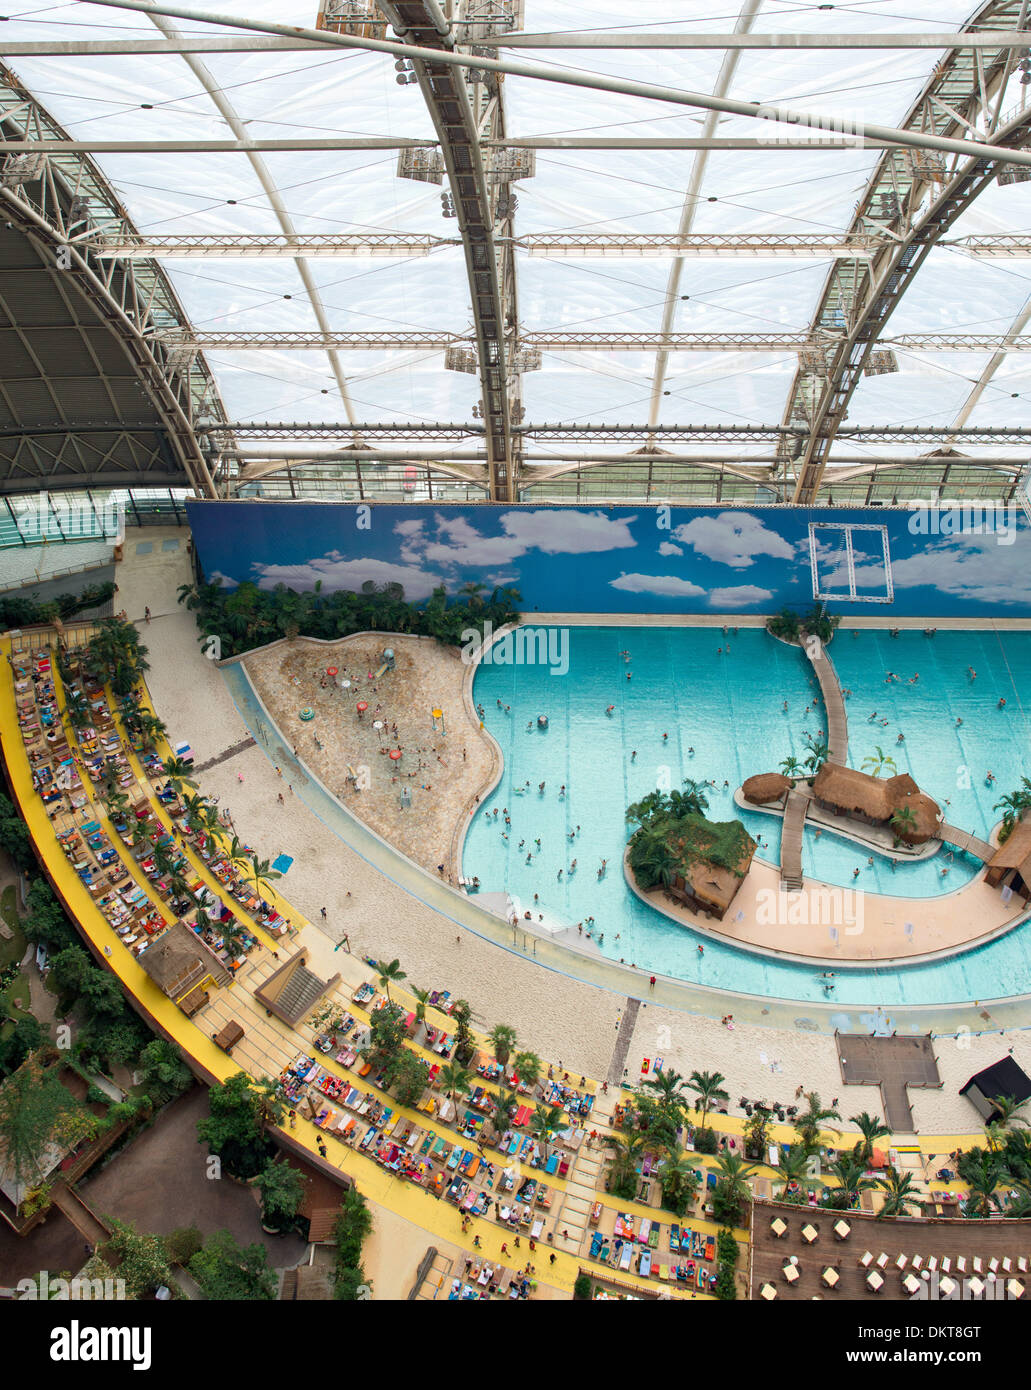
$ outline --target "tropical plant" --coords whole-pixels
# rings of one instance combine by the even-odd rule
[[[863,1137],[854,1146],[853,1152],[858,1160],[868,1165],[872,1157],[877,1139],[890,1137],[890,1130],[879,1117],[873,1116],[864,1111],[857,1115],[850,1117],[850,1123],[855,1124]]]
[[[455,1058],[464,1066],[471,1061],[476,1049],[470,1026],[471,1012],[471,1007],[465,999],[458,999],[452,1007],[451,1014],[456,1023],[455,1045],[454,1052]]]
[[[156,1038],[145,1046],[140,1054],[137,1066],[143,1084],[155,1103],[160,1104],[188,1089],[193,1084],[193,1077],[178,1047],[173,1043],[160,1038]]]
[[[824,1191],[823,1204],[832,1209],[847,1210],[857,1205],[860,1192],[874,1187],[874,1181],[863,1176],[866,1170],[864,1162],[852,1156],[836,1159],[828,1171],[837,1179],[839,1187]]]
[[[390,982],[399,982],[407,978],[406,972],[401,969],[399,960],[395,958],[389,962],[379,961],[375,965],[379,986],[384,989],[389,1002],[393,1002],[390,993]]]
[[[723,1088],[724,1076],[718,1072],[711,1073],[707,1071],[693,1071],[685,1084],[695,1093],[701,1113],[699,1125],[699,1129],[705,1129],[708,1112],[715,1102],[725,1101],[729,1099],[727,1091]]]
[[[498,1062],[502,1067],[506,1065],[516,1044],[516,1030],[510,1026],[505,1024],[496,1024],[487,1036],[493,1048],[495,1056]]]
[[[548,1144],[552,1133],[567,1128],[570,1121],[563,1108],[537,1105],[528,1125],[531,1133],[541,1146],[544,1159],[548,1158]]]
[[[911,808],[907,806],[902,806],[894,809],[888,819],[893,831],[893,844],[896,846],[907,839],[917,828],[916,816]]]
[[[229,1230],[224,1229],[215,1232],[207,1238],[203,1248],[190,1259],[188,1269],[197,1281],[206,1301],[272,1301],[276,1298],[277,1282],[275,1273],[269,1268],[267,1251],[263,1245],[256,1243],[242,1248]]]
[[[494,1126],[499,1134],[506,1132],[510,1127],[512,1116],[518,1107],[519,1103],[518,1097],[515,1092],[508,1090],[499,1092],[496,1098],[493,1119]]]
[[[794,1121],[794,1127],[806,1151],[810,1153],[820,1145],[822,1127],[827,1120],[840,1120],[839,1112],[835,1109],[824,1107],[817,1092],[805,1092],[807,1110],[796,1117]]]
[[[803,763],[804,770],[811,774],[817,773],[822,765],[829,757],[829,749],[828,745],[811,737],[807,742],[806,746],[808,754]]]
[[[716,1165],[720,1175],[713,1193],[713,1218],[722,1224],[740,1226],[742,1218],[742,1208],[751,1202],[752,1195],[748,1179],[755,1169],[735,1154],[725,1152],[718,1155]]]
[[[638,1165],[647,1141],[643,1135],[631,1135],[611,1134],[605,1138],[605,1145],[613,1152],[608,1160],[607,1181],[608,1190],[618,1197],[630,1200],[636,1196],[638,1179]]]
[[[269,859],[259,859],[257,855],[252,855],[248,861],[249,867],[248,881],[252,883],[256,893],[260,898],[263,889],[268,887],[270,883],[282,877],[280,872],[272,869]]]
[[[687,1154],[674,1144],[667,1149],[659,1174],[663,1205],[680,1217],[693,1207],[700,1183],[692,1161]]]
[[[198,784],[190,775],[192,766],[180,757],[167,757],[162,764],[162,772],[177,795],[182,792],[183,787],[197,788]]]
[[[878,777],[886,770],[890,771],[893,775],[897,773],[897,767],[894,759],[884,753],[883,749],[879,746],[875,746],[874,754],[868,755],[864,760],[862,764],[863,771],[868,771],[873,777]]]
[[[453,1101],[456,1095],[460,1095],[469,1088],[474,1078],[474,1073],[456,1061],[448,1061],[441,1068],[438,1077],[441,1088]]]
[[[532,1091],[536,1086],[541,1073],[542,1064],[540,1058],[534,1053],[530,1051],[519,1051],[512,1060],[512,1072],[521,1085]]]
[[[301,1173],[284,1161],[272,1160],[257,1177],[257,1184],[262,1200],[262,1219],[264,1225],[284,1230],[292,1225],[304,1200],[305,1183]]]
[[[901,1173],[893,1166],[889,1166],[886,1176],[876,1180],[876,1185],[885,1192],[885,1199],[877,1215],[878,1219],[884,1219],[907,1215],[910,1207],[919,1205],[917,1194],[913,1191],[913,1175],[909,1173]]]
[[[364,1242],[373,1227],[373,1220],[366,1203],[355,1185],[345,1191],[333,1230],[335,1247],[334,1276],[334,1295],[337,1300],[352,1301],[371,1296],[371,1286],[367,1281],[362,1262],[362,1250]]]
[[[417,1023],[425,1024],[431,991],[417,988],[413,986],[411,991],[415,1000],[415,1014]]]
[[[802,765],[797,758],[793,756],[789,756],[780,763],[780,769],[782,773],[790,779],[794,779],[802,772]]]
[[[783,1184],[779,1199],[786,1202],[795,1200],[791,1189],[796,1183],[800,1185],[809,1173],[809,1155],[804,1145],[798,1144],[783,1147],[780,1154],[779,1169]],[[800,1201],[803,1195],[800,1186],[797,1195]]]
[[[410,1049],[402,1047],[388,1062],[385,1071],[385,1084],[392,1088],[400,1104],[410,1106],[416,1105],[424,1093],[429,1077],[428,1065]]]
[[[963,1207],[964,1216],[976,1218],[987,1218],[1001,1205],[994,1194],[1007,1176],[1007,1167],[1001,1155],[992,1151],[975,1148],[962,1154],[956,1167],[968,1190],[968,1195]]]

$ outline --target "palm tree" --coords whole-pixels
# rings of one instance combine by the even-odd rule
[[[482,592],[486,589],[486,585],[480,581],[471,580],[464,583],[458,592],[465,597],[466,603],[470,610],[480,610],[483,606]]]
[[[507,1090],[499,1092],[496,1098],[493,1119],[494,1127],[500,1135],[510,1128],[511,1118],[519,1104],[517,1095],[513,1091]]]
[[[638,884],[645,891],[658,886],[669,887],[676,873],[676,865],[669,841],[669,825],[660,824],[640,827],[630,840],[629,863]]]
[[[388,1002],[393,1002],[390,993],[390,981],[399,982],[407,978],[406,972],[401,969],[398,958],[388,962],[378,961],[375,968],[379,985],[385,990]]]
[[[1005,1163],[1000,1155],[989,1150],[975,1149],[962,1155],[957,1166],[960,1176],[968,1187],[968,1196],[963,1208],[965,1217],[988,1218],[1000,1204],[994,1194],[1007,1175]]]
[[[1003,827],[1007,834],[1011,831],[1014,825],[1021,817],[1023,811],[1031,808],[1031,796],[1027,791],[1017,790],[1004,796],[993,806],[993,810],[1003,810]]]
[[[821,1127],[825,1121],[832,1119],[841,1119],[837,1109],[823,1107],[818,1092],[806,1092],[805,1096],[809,1109],[795,1118],[794,1127],[807,1151],[810,1152],[819,1147]]]
[[[250,870],[249,881],[253,883],[256,892],[260,898],[262,888],[267,887],[269,883],[282,877],[281,873],[272,869],[269,859],[259,860],[256,855],[252,855],[249,860],[249,866]]]
[[[268,1077],[264,1077],[254,1084],[255,1098],[255,1106],[260,1134],[264,1132],[269,1125],[279,1125],[284,1117],[285,1109],[280,1083]]]
[[[198,795],[184,797],[183,803],[188,825],[194,831],[201,829],[203,825],[206,808],[206,803],[202,797]]]
[[[889,818],[893,831],[893,839],[896,846],[915,830],[917,823],[915,815],[911,808],[907,806],[902,806],[895,809]]]
[[[793,756],[789,756],[781,762],[780,767],[781,772],[790,779],[796,778],[802,770],[802,765],[797,758]]]
[[[125,794],[119,790],[105,795],[103,799],[105,807],[111,820],[116,822],[124,820],[130,810],[131,802]]]
[[[570,1121],[565,1111],[560,1107],[550,1107],[539,1105],[535,1108],[529,1124],[531,1134],[537,1139],[541,1146],[545,1160],[548,1156],[548,1143],[551,1132],[567,1128]]]
[[[664,1070],[644,1081],[642,1089],[657,1092],[656,1104],[664,1129],[668,1129],[668,1138],[671,1139],[683,1122],[686,1105],[683,1089],[687,1083],[679,1073],[671,1068],[668,1072]]]
[[[676,814],[682,816],[687,813],[703,815],[708,808],[707,784],[690,778],[685,778],[683,783],[684,791],[674,789],[670,794],[670,802]]]
[[[441,1067],[439,1075],[441,1087],[449,1098],[454,1099],[456,1092],[460,1093],[468,1088],[475,1074],[455,1061],[449,1061]]]
[[[872,776],[877,777],[886,769],[890,770],[894,775],[898,770],[893,759],[885,754],[879,746],[875,746],[875,753],[866,757],[862,764],[862,770],[869,771]]]
[[[698,1072],[697,1070],[692,1072],[686,1084],[689,1088],[695,1092],[699,1102],[701,1111],[700,1128],[705,1130],[708,1111],[714,1102],[729,1100],[728,1094],[722,1087],[725,1077],[719,1072],[710,1073],[706,1071]]]
[[[910,1207],[919,1205],[916,1193],[912,1190],[913,1178],[911,1173],[902,1173],[892,1166],[887,1169],[887,1176],[876,1180],[876,1186],[882,1189],[886,1194],[884,1202],[877,1214],[878,1219],[907,1215]]]
[[[814,739],[810,739],[806,744],[809,755],[804,761],[803,766],[807,772],[816,773],[822,764],[829,757],[829,749],[827,745]]]
[[[1008,1198],[1005,1206],[1002,1210],[1002,1214],[1008,1218],[1026,1218],[1031,1217],[1031,1188],[1021,1184]]]
[[[664,1205],[680,1217],[693,1206],[700,1184],[693,1165],[694,1161],[674,1144],[668,1148],[659,1172],[659,1177]]]
[[[417,988],[413,986],[412,993],[416,1002],[415,1013],[417,1022],[425,1025],[427,1009],[430,997],[430,991]]]
[[[230,861],[234,865],[248,862],[250,858],[248,851],[234,833],[230,844],[226,851],[226,856]]]
[[[800,1183],[808,1175],[809,1167],[809,1156],[803,1145],[790,1145],[783,1149],[780,1157],[779,1168],[783,1183],[780,1200],[789,1200],[789,1189],[792,1183]]]
[[[725,1152],[717,1155],[716,1164],[721,1176],[718,1185],[726,1211],[736,1206],[739,1218],[742,1205],[751,1201],[752,1194],[748,1179],[754,1171],[754,1167],[735,1154]]]
[[[609,1190],[619,1196],[635,1196],[637,1187],[638,1163],[647,1139],[642,1135],[627,1135],[613,1134],[606,1137],[605,1145],[613,1151],[608,1161],[607,1177]]]
[[[503,1068],[507,1063],[516,1043],[516,1031],[511,1026],[497,1023],[487,1036],[493,1048],[497,1060]]]
[[[858,1115],[850,1117],[850,1123],[855,1124],[862,1134],[862,1139],[855,1144],[853,1152],[858,1160],[868,1165],[873,1155],[876,1140],[890,1136],[890,1130],[879,1118],[872,1116],[864,1111]]]
[[[541,1066],[540,1058],[534,1053],[529,1051],[522,1051],[516,1054],[512,1062],[512,1072],[519,1078],[519,1082],[532,1090],[536,1085],[540,1076]]]
[[[995,1122],[1004,1134],[1017,1124],[1026,1127],[1031,1123],[1025,1116],[1018,1113],[1028,1105],[1028,1099],[1018,1101],[1014,1096],[998,1096],[990,1099],[996,1111]]]
[[[830,1171],[837,1179],[840,1185],[837,1189],[825,1193],[826,1206],[847,1210],[855,1205],[860,1192],[872,1188],[875,1184],[874,1180],[864,1178],[865,1166],[864,1162],[853,1157],[840,1158],[831,1166]]]
[[[181,792],[184,786],[196,789],[199,784],[188,775],[192,769],[190,764],[177,757],[168,757],[162,764],[162,771],[177,794]]]

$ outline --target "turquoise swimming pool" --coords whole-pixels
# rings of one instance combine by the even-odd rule
[[[723,820],[739,814],[771,863],[779,860],[779,819],[735,808],[731,793],[749,774],[774,769],[788,756],[804,758],[806,741],[825,727],[814,678],[804,655],[757,630],[580,627],[569,629],[569,673],[553,676],[548,665],[481,665],[473,694],[505,756],[503,779],[467,832],[463,872],[478,875],[483,891],[505,891],[562,923],[594,920],[604,954],[650,970],[729,989],[803,999],[825,998],[817,972],[694,935],[640,902],[626,887],[621,868],[625,806],[659,784],[678,786],[685,776],[709,782],[710,816]],[[1031,771],[1031,633],[950,632],[852,635],[846,627],[829,649],[848,699],[850,758],[856,767],[878,747],[942,804],[950,821],[984,838],[999,818],[992,805]],[[861,968],[839,970],[834,997],[844,1004],[945,1002],[1031,992],[1031,925],[1016,928],[997,941],[941,961],[889,971]],[[865,853],[826,832],[818,839],[807,830],[803,858],[806,876],[849,887],[856,866],[862,890],[920,898],[956,890],[976,872],[959,854],[892,868],[886,857],[867,867]],[[986,786],[989,769],[999,780]]]

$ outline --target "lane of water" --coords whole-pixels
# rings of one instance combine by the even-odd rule
[[[473,691],[505,756],[505,777],[467,834],[463,871],[477,874],[485,891],[507,890],[536,912],[593,930],[605,954],[645,969],[748,992],[814,1000],[825,996],[812,968],[781,963],[705,938],[705,957],[697,956],[698,937],[638,901],[626,888],[621,871],[626,805],[657,785],[678,786],[685,775],[709,783],[709,817],[726,820],[737,814],[731,792],[747,776],[804,755],[806,736],[824,728],[815,683],[802,654],[752,629],[725,637],[718,629],[571,629],[569,674],[553,677],[546,666],[482,666]],[[1031,634],[941,633],[934,637],[845,632],[830,649],[844,687],[849,689],[850,741],[856,765],[878,745],[944,805],[951,820],[984,837],[998,816],[991,806],[1027,766],[1031,734],[1026,698],[1031,692]],[[1031,989],[1031,930],[1019,929],[990,945],[943,962],[895,971],[839,971],[835,997],[846,1003],[910,1003],[992,997]],[[895,872],[881,855],[870,870],[854,847],[825,833],[818,841],[809,830],[803,855],[806,873],[832,883],[851,885],[853,866],[861,865],[860,888],[920,897],[953,890],[975,871],[959,857],[902,865]],[[771,862],[779,857],[779,821],[756,812],[739,813]],[[1000,783],[986,788],[983,775],[993,764]],[[866,720],[875,709],[888,726]],[[889,669],[903,679],[884,683]]]

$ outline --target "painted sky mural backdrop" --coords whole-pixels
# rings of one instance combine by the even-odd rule
[[[191,501],[186,506],[205,576],[230,587],[249,580],[268,590],[281,583],[298,591],[311,590],[320,579],[325,592],[398,582],[410,601],[423,602],[441,582],[453,595],[469,580],[519,589],[522,611],[697,614],[768,613],[788,604],[801,608],[813,604],[812,544],[815,548],[820,590],[835,611],[874,616],[1031,616],[1031,528],[1019,507],[917,513],[895,509],[777,508],[450,506],[419,503],[395,505]],[[884,565],[883,533],[890,551],[892,598]]]

